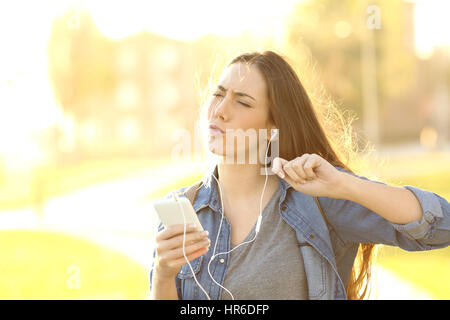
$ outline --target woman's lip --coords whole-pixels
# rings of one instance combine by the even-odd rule
[[[209,131],[209,135],[213,136],[217,136],[225,134],[220,130],[215,128],[211,128],[210,126]]]
[[[215,129],[221,131],[223,133],[225,133],[225,131],[220,128],[216,125],[214,124],[210,124],[209,129]]]

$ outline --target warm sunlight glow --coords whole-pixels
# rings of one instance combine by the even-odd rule
[[[429,148],[433,148],[436,146],[438,138],[438,134],[435,128],[434,128],[430,126],[426,126],[421,130],[420,135],[420,142],[422,146]]]
[[[47,127],[55,122],[59,109],[54,100],[48,77],[48,59],[46,53],[48,38],[53,17],[62,7],[51,1],[40,2],[14,1],[12,2],[0,2],[0,35],[3,44],[0,54],[0,155],[5,154],[5,166],[12,170],[29,167],[35,163],[43,160],[44,156],[34,139],[34,133],[38,130]],[[43,6],[47,10],[42,10]]]
[[[277,1],[276,5],[271,2],[230,0],[225,3],[215,0],[206,0],[184,1],[178,0],[156,1],[120,1],[94,0],[86,3],[87,9],[91,12],[99,30],[112,39],[120,39],[143,30],[151,31],[170,38],[187,41],[196,39],[207,34],[214,34],[229,37],[238,35],[246,30],[251,30],[257,33],[271,34],[280,33],[286,16],[294,4],[300,0],[287,0]]]
[[[352,28],[351,24],[346,21],[338,21],[334,26],[334,31],[337,37],[341,38],[345,38],[349,36],[352,30]]]
[[[450,20],[448,16],[450,12],[450,2],[447,0],[416,0],[415,17],[416,26],[415,30],[416,34],[416,50],[419,57],[424,58],[428,58],[432,53],[433,47],[437,45],[445,45],[450,46],[450,38],[449,34],[450,26]]]

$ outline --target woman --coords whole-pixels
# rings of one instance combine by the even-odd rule
[[[198,187],[193,206],[206,232],[198,232],[181,224],[165,229],[160,225],[154,253],[154,267],[150,275],[151,298],[158,299],[359,299],[366,293],[361,289],[367,282],[373,247],[377,243],[398,246],[406,250],[426,250],[445,247],[449,244],[450,207],[449,202],[434,193],[411,186],[396,187],[355,175],[338,157],[318,120],[310,100],[295,72],[282,56],[270,51],[262,53],[243,54],[233,59],[224,71],[207,106],[207,118],[212,127],[209,133],[208,149],[220,159],[229,159],[233,161],[219,161]],[[279,129],[279,152],[272,162],[272,174],[261,174],[264,164],[258,156],[256,163],[246,160],[266,149],[272,137],[268,133],[266,141],[253,143],[248,139],[231,149],[225,137],[237,131],[260,130],[271,133],[271,129]],[[246,156],[244,163],[236,161],[239,151]],[[177,190],[184,194],[188,187]]]

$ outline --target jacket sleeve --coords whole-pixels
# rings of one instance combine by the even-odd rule
[[[421,220],[402,225],[393,223],[387,220],[376,213],[357,203],[348,200],[325,197],[319,197],[318,199],[328,220],[344,243],[376,243],[397,246],[409,251],[429,250],[446,247],[450,244],[450,205],[448,201],[435,193],[417,188],[417,187],[406,185],[403,187],[409,190],[416,196],[421,206],[423,214]],[[369,179],[349,172],[345,168],[335,167],[339,170],[365,180],[386,185],[385,183]]]

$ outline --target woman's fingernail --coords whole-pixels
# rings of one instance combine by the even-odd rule
[[[280,171],[279,176],[284,179],[285,175],[282,171],[281,173]]]

